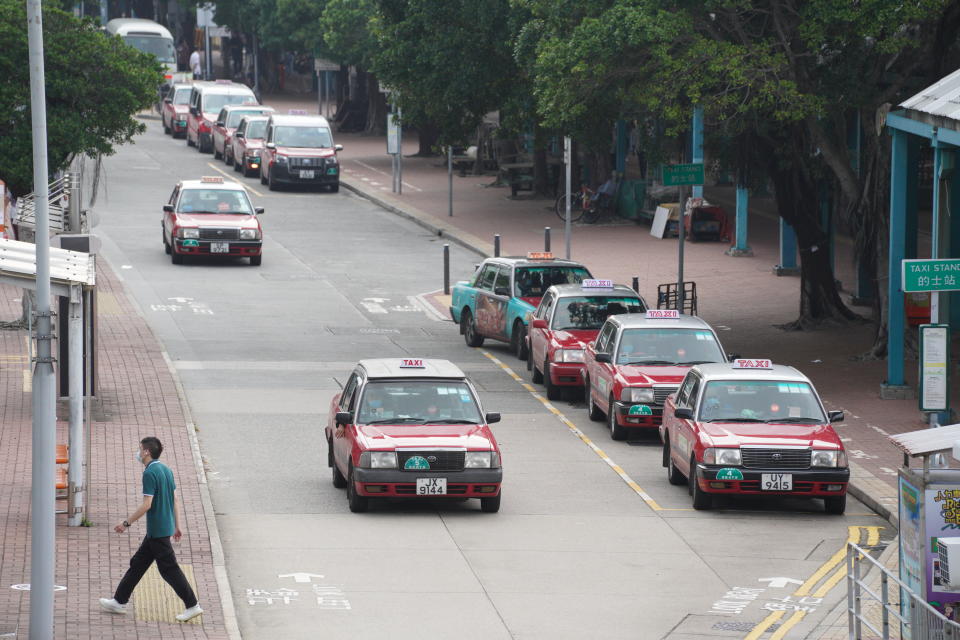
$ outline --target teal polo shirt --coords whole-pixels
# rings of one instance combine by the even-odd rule
[[[172,471],[165,465],[155,460],[148,464],[143,473],[142,479],[144,496],[153,496],[152,504],[146,515],[146,536],[150,538],[170,537],[175,533],[174,498],[175,483]]]

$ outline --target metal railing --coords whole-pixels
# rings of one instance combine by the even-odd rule
[[[869,550],[848,542],[846,559],[847,575],[848,621],[849,637],[854,640],[863,640],[864,626],[877,637],[887,640],[960,640],[960,624],[950,620],[924,600],[877,560],[869,555]],[[871,574],[873,569],[879,570],[879,575]],[[870,574],[870,581],[865,579]]]
[[[60,177],[52,181],[49,185],[48,206],[49,223],[51,231],[62,232],[68,227],[69,201],[71,192],[76,192],[79,198],[79,174],[74,172],[66,172]],[[20,198],[17,204],[17,224],[32,227],[36,227],[35,194],[31,193]]]

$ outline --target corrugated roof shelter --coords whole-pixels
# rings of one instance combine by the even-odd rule
[[[960,121],[960,69],[954,72],[900,104],[899,106],[910,111],[915,119],[928,121],[928,123],[939,127],[952,126],[947,121]],[[922,118],[923,114],[930,118]]]
[[[891,436],[890,441],[908,456],[915,457],[952,450],[954,443],[960,440],[960,423],[936,428],[924,429]]]
[[[69,296],[70,285],[95,286],[95,262],[92,254],[50,247],[50,266],[51,294],[59,296]],[[12,240],[0,239],[0,281],[18,287],[32,290],[36,290],[36,244]]]

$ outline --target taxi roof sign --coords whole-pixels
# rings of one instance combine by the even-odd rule
[[[544,251],[536,251],[527,253],[527,258],[533,260],[549,260],[554,259],[554,255],[552,252]]]
[[[673,309],[650,309],[646,311],[646,319],[680,319],[680,311]]]
[[[583,279],[580,286],[585,289],[595,289],[599,288],[608,289],[612,289],[614,285],[612,280],[606,279]]]
[[[288,111],[288,115],[308,115],[307,111],[303,109],[289,109]]]
[[[217,79],[216,82],[218,84],[233,84],[233,81],[229,79],[225,79],[221,78],[222,79]]]
[[[425,368],[424,360],[420,359],[401,359],[400,368]]]
[[[773,365],[771,359],[748,359],[741,358],[733,360],[732,367],[736,369],[772,369]]]
[[[201,176],[201,183],[209,183],[224,184],[224,178],[220,176]]]

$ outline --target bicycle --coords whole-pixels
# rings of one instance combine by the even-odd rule
[[[584,184],[579,190],[570,194],[571,222],[576,222],[580,220],[584,213],[588,213],[587,221],[589,222],[596,207],[596,192]],[[566,220],[566,192],[557,198],[554,209],[557,216],[564,221]]]

